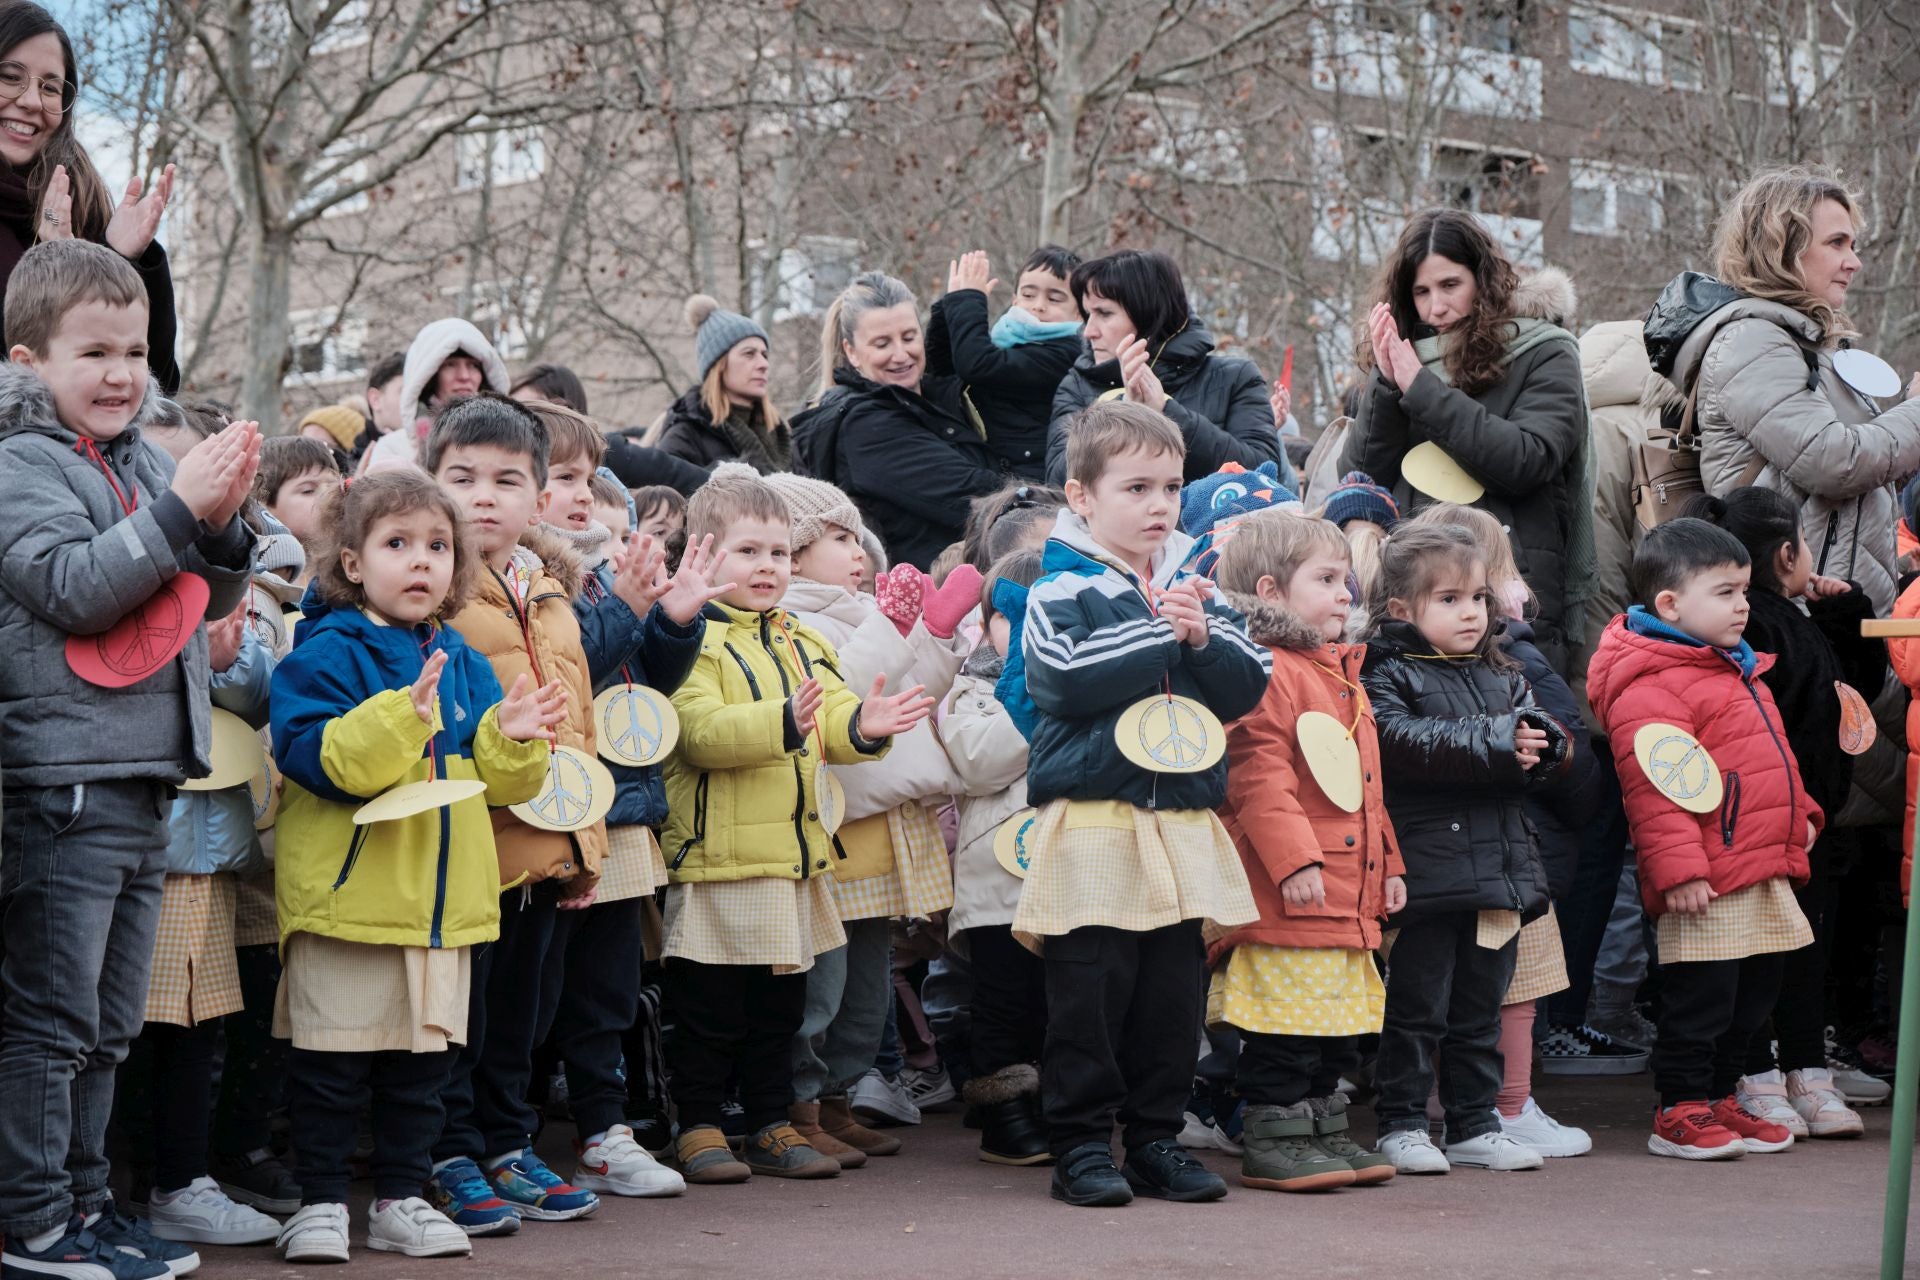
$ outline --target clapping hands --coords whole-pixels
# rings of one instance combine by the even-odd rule
[[[1170,621],[1176,641],[1196,649],[1205,648],[1210,638],[1204,604],[1205,597],[1213,590],[1213,582],[1204,578],[1190,577],[1183,580],[1160,596],[1158,609],[1160,616]]]
[[[1403,393],[1409,389],[1422,368],[1421,361],[1412,344],[1400,335],[1391,310],[1385,303],[1378,303],[1369,316],[1369,338],[1376,365]]]

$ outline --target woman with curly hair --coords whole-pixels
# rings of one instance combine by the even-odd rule
[[[1482,492],[1469,503],[1496,516],[1508,533],[1521,574],[1537,595],[1536,644],[1564,675],[1582,601],[1593,578],[1588,426],[1577,340],[1538,313],[1562,309],[1540,305],[1486,229],[1471,214],[1434,208],[1414,217],[1385,261],[1357,359],[1372,371],[1339,468],[1364,471],[1393,492],[1402,512],[1413,512],[1441,497],[1468,497],[1421,493],[1402,473],[1402,460],[1413,447],[1431,442],[1463,469]]]

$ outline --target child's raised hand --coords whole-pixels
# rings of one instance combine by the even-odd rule
[[[984,251],[976,250],[965,253],[956,261],[950,262],[947,292],[951,293],[966,290],[976,290],[990,296],[999,282],[991,277],[988,255]]]
[[[822,686],[817,678],[809,678],[800,685],[790,700],[790,710],[794,724],[799,735],[804,738],[813,733],[818,710],[824,698]]]
[[[896,695],[884,694],[886,679],[883,673],[875,677],[868,696],[861,705],[858,726],[861,736],[870,740],[886,738],[910,729],[930,713],[935,700],[923,696],[924,685],[916,685]]]
[[[1171,622],[1176,638],[1179,642],[1195,649],[1205,648],[1210,638],[1202,598],[1202,590],[1197,579],[1186,579],[1160,597],[1159,612]]]
[[[1326,901],[1323,873],[1318,865],[1310,865],[1286,877],[1279,885],[1283,899],[1288,905],[1298,907],[1316,906],[1325,907]]]
[[[1407,903],[1407,890],[1404,878],[1399,876],[1389,876],[1385,882],[1385,913],[1390,916],[1403,910]]]
[[[735,589],[736,582],[713,583],[712,579],[719,567],[719,558],[712,553],[714,535],[708,533],[698,545],[689,545],[683,553],[679,567],[670,580],[664,574],[664,560],[658,572],[662,593],[659,599],[660,606],[670,619],[683,626],[691,623],[708,603]]]
[[[1549,740],[1545,731],[1533,725],[1522,722],[1517,728],[1515,733],[1516,755],[1524,771],[1530,770],[1539,764],[1544,753],[1548,750]]]
[[[1151,355],[1146,339],[1135,337],[1122,346],[1118,354],[1121,370],[1121,378],[1128,402],[1141,404],[1157,412],[1163,411],[1168,398],[1161,382],[1151,367]]]
[[[914,565],[904,563],[876,577],[874,583],[875,601],[881,613],[889,619],[903,636],[911,632],[915,623],[922,615],[926,594],[932,580]]]
[[[629,537],[617,558],[613,594],[627,605],[637,617],[643,617],[666,591],[664,572],[665,556],[648,535],[638,534]]]
[[[1291,392],[1280,380],[1275,379],[1270,397],[1270,401],[1277,428],[1284,425],[1291,412]]]
[[[503,734],[509,739],[522,742],[553,739],[552,727],[565,719],[568,699],[566,687],[557,679],[535,690],[529,677],[523,672],[498,707],[498,724]]]
[[[241,435],[223,430],[194,445],[178,464],[170,487],[198,520],[205,521],[227,498],[236,478],[246,463]]]
[[[227,672],[237,661],[244,640],[248,619],[248,610],[244,603],[234,613],[207,625],[210,665],[213,672]]]
[[[434,710],[437,698],[437,686],[448,659],[447,651],[441,650],[432,654],[423,665],[422,671],[410,690],[410,696],[416,712],[422,722],[431,726],[434,720]]]
[[[1664,895],[1665,906],[1668,913],[1701,915],[1706,913],[1712,900],[1720,896],[1712,889],[1708,880],[1703,878],[1686,882],[1666,891]]]
[[[233,520],[250,496],[258,469],[263,441],[257,421],[235,421],[220,434],[233,434],[237,437],[236,450],[240,457],[239,466],[230,479],[228,487],[220,502],[205,519],[211,528],[222,531]]]
[[[1852,589],[1850,583],[1842,579],[1815,574],[1810,577],[1803,594],[1810,600],[1816,600],[1844,594]]]

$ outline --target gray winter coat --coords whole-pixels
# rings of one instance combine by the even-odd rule
[[[210,773],[210,667],[205,627],[197,626],[186,648],[163,669],[125,690],[102,689],[75,676],[64,656],[68,636],[104,633],[183,569],[203,575],[212,588],[206,618],[223,618],[246,597],[254,536],[237,518],[224,531],[209,531],[169,489],[175,465],[165,452],[141,440],[137,426],[99,447],[123,491],[138,497],[130,516],[97,465],[77,448],[80,438],[58,422],[47,384],[23,365],[0,365],[0,655],[0,759],[8,786],[70,786],[102,779],[156,778],[174,784]]]
[[[1889,615],[1897,594],[1896,527],[1900,518],[1896,485],[1920,467],[1920,400],[1910,400],[1886,410],[1838,378],[1816,323],[1802,313],[1777,302],[1745,297],[1716,309],[1691,330],[1679,352],[1669,379],[1685,393],[1698,385],[1695,411],[1701,435],[1702,479],[1707,491],[1719,496],[1747,482],[1772,488],[1799,504],[1802,530],[1821,574],[1854,581],[1866,591],[1878,616]]]

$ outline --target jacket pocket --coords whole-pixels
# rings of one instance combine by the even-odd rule
[[[356,825],[346,854],[337,877],[331,887],[333,892],[337,892],[343,887],[354,870],[368,834],[371,829],[370,825]]]
[[[674,854],[670,868],[676,872],[686,860],[695,845],[703,842],[707,815],[709,773],[702,770],[697,779],[694,796],[694,815],[691,835]]]
[[[1723,799],[1719,811],[1720,828],[1724,848],[1730,849],[1734,846],[1740,810],[1742,788],[1740,774],[1736,771],[1730,771],[1723,777]]]

